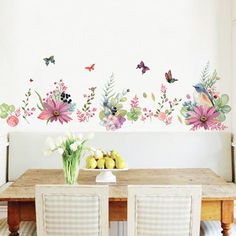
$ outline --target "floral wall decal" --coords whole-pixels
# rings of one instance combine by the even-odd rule
[[[167,88],[165,85],[161,84],[161,88],[160,90],[161,94],[160,97],[157,101],[156,97],[153,92],[152,94],[151,92],[151,98],[155,104],[154,111],[151,109],[145,107],[144,109],[143,107],[143,114],[141,118],[142,121],[144,121],[148,119],[152,120],[152,117],[158,118],[161,121],[168,125],[172,123],[172,117],[173,119],[172,113],[175,111],[176,105],[177,107],[182,99],[175,98],[172,100],[168,97],[167,92]],[[144,92],[143,94],[144,98],[148,98],[147,93]]]
[[[62,79],[58,82],[54,82],[55,88],[55,89],[47,93],[45,98],[42,99],[42,98],[38,92],[36,92],[38,96],[41,105],[37,105],[38,108],[41,112],[38,117],[39,119],[48,121],[46,123],[51,122],[58,121],[62,124],[67,123],[72,120],[71,115],[74,111],[77,104],[72,102],[71,95],[67,93],[67,88]]]
[[[186,96],[188,100],[184,102],[181,110],[181,114],[184,118],[186,125],[190,125],[192,130],[197,130],[202,128],[206,130],[223,130],[227,127],[223,123],[226,119],[226,114],[231,111],[231,107],[228,105],[229,97],[227,94],[221,94],[217,89],[216,84],[219,79],[221,79],[217,76],[217,72],[215,71],[210,75],[209,68],[209,63],[207,63],[202,72],[200,82],[193,86],[194,90],[193,98],[191,101],[191,96],[189,95]],[[181,118],[178,119],[182,122]]]
[[[95,112],[97,111],[97,108],[93,107],[91,107],[93,101],[95,97],[95,93],[96,87],[93,87],[89,88],[90,93],[86,94],[84,94],[84,98],[86,98],[86,101],[81,110],[79,109],[77,109],[77,117],[80,123],[81,122],[89,122],[89,119],[95,116]]]
[[[79,105],[68,91],[68,88],[62,79],[53,83],[53,87],[47,92],[45,96],[41,96],[39,92],[35,91],[37,102],[36,106],[30,106],[32,91],[30,87],[26,93],[21,106],[17,106],[5,103],[0,104],[0,118],[6,122],[9,127],[17,127],[21,119],[25,120],[29,125],[29,117],[34,117],[37,106],[38,112],[36,117],[40,120],[46,121],[45,124],[58,123],[63,125],[72,121],[77,121],[81,123],[89,123],[92,119],[97,120],[99,124],[107,130],[112,131],[118,130],[124,127],[124,124],[129,125],[140,122],[141,126],[148,122],[159,122],[169,126],[176,120],[190,127],[193,131],[201,129],[206,130],[216,130],[220,131],[227,128],[224,123],[231,108],[228,104],[230,97],[226,94],[221,94],[216,85],[220,79],[215,71],[212,73],[209,72],[209,63],[207,63],[201,74],[200,80],[193,85],[193,95],[187,94],[184,103],[180,104],[183,98],[171,97],[170,91],[178,80],[172,77],[171,70],[165,73],[166,83],[162,83],[158,92],[143,92],[142,95],[136,93],[132,94],[128,88],[120,92],[116,92],[114,74],[111,75],[103,88],[102,98],[100,104],[100,109],[96,106],[97,92],[97,86],[89,87],[87,92],[83,94],[84,101]],[[84,69],[89,72],[94,70],[95,63],[89,67]],[[148,70],[142,61],[137,69],[144,69]],[[55,63],[54,57],[48,57],[48,63]],[[29,79],[30,85],[35,80]],[[178,109],[180,110],[180,115],[176,114]],[[132,91],[135,91],[134,85]]]
[[[124,90],[120,93],[118,93],[114,92],[114,85],[115,83],[114,76],[112,73],[109,80],[105,86],[103,90],[104,90],[104,94],[103,94],[101,103],[102,107],[102,108],[99,114],[100,122],[102,126],[106,127],[107,130],[113,130],[120,129],[126,120],[125,116],[126,116],[127,112],[128,111],[123,108],[123,105],[127,100],[126,94],[131,91],[128,89]]]
[[[5,103],[2,103],[0,106],[0,118],[5,119],[6,119],[7,124],[11,127],[15,127],[19,124],[20,120],[20,116],[21,117],[29,124],[28,117],[32,116],[34,113],[36,109],[35,107],[29,107],[29,101],[32,94],[31,92],[31,88],[29,88],[27,92],[26,94],[25,92],[25,99],[22,100],[22,106],[16,109],[14,105],[9,105]]]

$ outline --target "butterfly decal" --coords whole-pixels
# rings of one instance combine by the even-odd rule
[[[86,66],[85,69],[87,69],[90,73],[93,69],[94,71],[94,68],[95,64],[90,65],[92,66]]]
[[[49,58],[45,58],[43,59],[45,62],[46,66],[50,65],[48,64],[51,63],[55,64],[55,61],[54,56],[50,56]]]
[[[33,79],[31,78],[30,77],[29,82],[33,82]]]
[[[165,72],[165,77],[168,83],[173,83],[179,80],[177,79],[172,77],[172,74],[170,69],[166,74]]]
[[[149,67],[145,65],[143,61],[142,61],[137,65],[136,69],[142,69],[142,74],[147,73],[145,72],[151,69]]]

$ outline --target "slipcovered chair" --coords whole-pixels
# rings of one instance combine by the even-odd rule
[[[128,236],[190,236],[199,236],[200,232],[201,195],[201,186],[179,186],[171,185],[169,186],[162,185],[158,186],[128,186]]]
[[[88,186],[82,185],[36,185],[36,213],[37,235],[44,236],[108,236],[108,209],[109,195],[108,186],[102,186],[92,185]]]

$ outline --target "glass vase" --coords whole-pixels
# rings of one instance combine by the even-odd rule
[[[65,181],[66,184],[76,184],[77,182],[78,177],[79,173],[80,155],[80,151],[79,153],[76,152],[71,154],[65,154],[65,152],[62,156],[63,161],[63,165]]]

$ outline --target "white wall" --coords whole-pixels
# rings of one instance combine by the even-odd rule
[[[236,1],[234,0],[232,0],[232,19],[233,21],[236,20]]]
[[[161,83],[165,83],[164,74],[169,68],[180,81],[167,86],[171,98],[176,97],[186,99],[186,94],[192,95],[193,91],[192,85],[198,82],[201,70],[208,60],[211,62],[211,69],[216,68],[221,78],[218,84],[219,90],[223,93],[231,93],[231,68],[230,64],[231,50],[230,42],[231,38],[231,12],[230,0],[180,0],[176,1],[166,0],[127,1],[123,0],[117,1],[104,0],[96,1],[34,0],[0,0],[0,78],[1,82],[0,91],[0,103],[4,102],[20,106],[25,93],[29,87],[43,94],[52,89],[53,82],[62,78],[69,85],[69,91],[80,108],[83,104],[83,94],[87,91],[88,87],[97,86],[97,99],[94,106],[100,108],[99,104],[103,87],[111,73],[115,72],[117,89],[130,88],[129,100],[137,93],[143,105],[154,109],[154,104],[151,99],[147,100],[142,98],[142,92],[155,93],[158,97]],[[98,116],[87,123],[79,123],[76,119],[76,115],[73,116],[74,121],[64,126],[54,123],[47,126],[45,121],[37,119],[39,113],[37,109],[34,117],[30,118],[30,126],[22,120],[20,125],[13,129],[6,125],[6,121],[1,119],[0,124],[3,129],[12,130],[27,129],[31,130],[77,128],[81,130],[106,130],[99,123]],[[177,118],[178,108],[172,125],[167,126],[157,120],[144,124],[140,121],[133,124],[129,122],[121,129],[127,131],[140,130],[189,130],[188,126],[180,124]],[[143,76],[136,67],[141,59],[152,69]],[[55,54],[56,64],[46,67],[42,58]],[[89,73],[83,67],[96,62],[95,71]],[[35,105],[38,100],[34,93],[30,104]],[[230,118],[227,118],[226,125],[230,126]],[[33,78],[34,82],[30,83],[28,78]]]
[[[104,150],[118,150],[125,160],[129,168],[210,168],[218,175],[222,176],[227,180],[232,180],[231,151],[230,139],[232,134],[225,132],[198,132],[196,133],[190,132],[116,132],[111,133],[101,132],[95,132],[95,138],[89,142],[93,147],[100,148]],[[28,169],[47,168],[62,168],[62,161],[56,152],[51,156],[47,157],[42,154],[46,148],[45,141],[47,137],[57,137],[62,134],[56,132],[10,132],[9,139],[10,144],[9,149],[9,181],[13,181]],[[85,167],[85,158],[82,158],[81,167]]]

